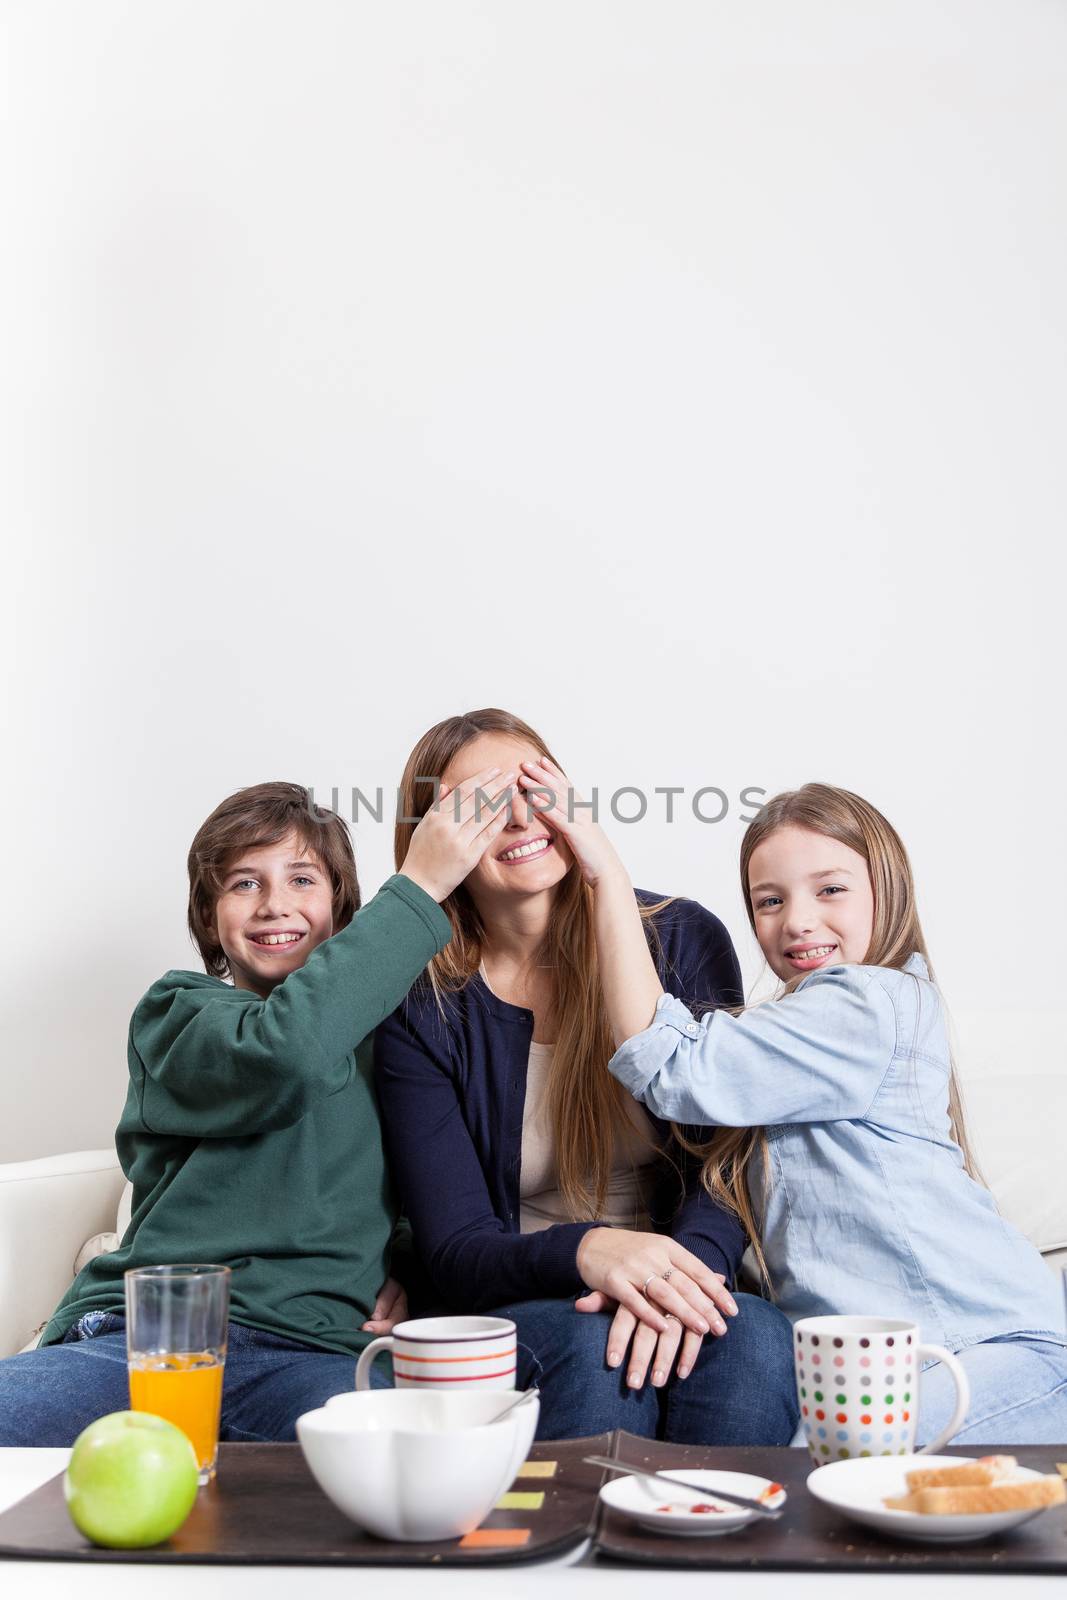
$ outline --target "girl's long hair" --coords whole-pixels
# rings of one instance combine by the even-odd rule
[[[859,795],[828,785],[811,782],[794,791],[784,792],[768,801],[748,826],[742,841],[740,867],[742,894],[751,929],[756,934],[755,916],[749,891],[749,865],[756,848],[778,829],[787,825],[807,829],[839,841],[865,858],[873,893],[874,911],[871,939],[863,963],[901,970],[913,952],[922,955],[933,979],[934,975],[918,915],[912,869],[904,844],[887,819]],[[751,1159],[759,1153],[764,1184],[769,1180],[769,1155],[763,1128],[720,1129],[708,1144],[686,1146],[704,1158],[702,1178],[709,1193],[738,1217],[750,1238],[763,1278],[770,1281],[749,1193],[747,1170]],[[954,1062],[950,1053],[948,1108],[952,1136],[962,1153],[967,1173],[982,1182],[966,1130],[961,1092]],[[785,984],[781,993],[790,994],[802,980],[800,975]]]
[[[592,915],[592,892],[574,861],[556,888],[548,929],[536,962],[554,968],[554,1004],[555,1042],[546,1095],[557,1160],[559,1191],[576,1221],[594,1219],[601,1213],[613,1164],[617,1136],[630,1125],[627,1114],[628,1095],[606,1070],[615,1046],[603,1003]],[[530,747],[559,765],[543,739],[526,722],[500,709],[486,708],[447,718],[423,734],[410,755],[401,780],[394,843],[396,867],[401,869],[416,823],[429,809],[437,792],[434,785],[465,745],[485,733],[502,734]],[[463,883],[442,903],[454,929],[451,943],[430,962],[426,975],[443,1013],[445,996],[464,988],[479,971],[486,932],[470,893]],[[669,897],[639,909],[655,953],[660,949],[653,917],[671,902]]]

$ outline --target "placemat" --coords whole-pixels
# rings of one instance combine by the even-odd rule
[[[185,1524],[165,1545],[125,1552],[92,1546],[73,1526],[65,1506],[61,1473],[0,1516],[0,1557],[99,1562],[246,1564],[250,1565],[480,1565],[534,1560],[561,1555],[585,1540],[604,1472],[583,1464],[582,1456],[609,1451],[613,1436],[606,1434],[588,1439],[534,1444],[528,1461],[497,1508],[468,1539],[425,1544],[393,1543],[375,1539],[355,1527],[316,1486],[298,1444],[221,1444],[217,1480],[201,1492]]]
[[[722,1449],[668,1445],[619,1432],[609,1454],[651,1470],[701,1468],[751,1472],[780,1482],[789,1493],[786,1508],[777,1522],[755,1520],[732,1533],[715,1536],[674,1536],[647,1531],[626,1516],[602,1505],[596,1525],[595,1550],[598,1556],[659,1566],[731,1569],[993,1573],[1049,1575],[1067,1573],[1067,1509],[1055,1506],[1012,1532],[980,1542],[951,1546],[890,1538],[843,1518],[808,1492],[805,1485],[812,1467],[806,1449],[774,1449],[755,1447]],[[1020,1465],[1055,1474],[1057,1461],[1067,1461],[1067,1446],[984,1446],[940,1452],[964,1456],[998,1453],[1015,1455]]]

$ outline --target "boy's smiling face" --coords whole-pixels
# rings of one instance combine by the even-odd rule
[[[227,863],[222,875],[222,888],[213,912],[218,939],[229,963],[235,987],[255,992],[265,999],[279,982],[303,965],[311,951],[333,934],[333,894],[330,878],[313,854],[294,831],[275,843],[243,848]]]

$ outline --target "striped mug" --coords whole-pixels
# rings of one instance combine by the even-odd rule
[[[398,1323],[390,1334],[373,1340],[361,1353],[356,1367],[355,1388],[359,1392],[370,1388],[370,1367],[377,1355],[386,1350],[391,1350],[396,1387],[445,1392],[467,1389],[510,1390],[515,1388],[517,1346],[516,1326],[512,1321],[499,1317],[471,1315],[414,1319]]]

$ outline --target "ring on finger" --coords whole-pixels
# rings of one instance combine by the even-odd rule
[[[679,1320],[675,1314],[671,1313],[665,1313],[664,1315],[665,1321],[671,1321],[678,1322]]]
[[[641,1291],[642,1294],[647,1294],[648,1284],[658,1275],[654,1272],[648,1275],[642,1284]]]
[[[669,1281],[673,1273],[673,1267],[668,1267],[661,1275],[664,1281]]]

